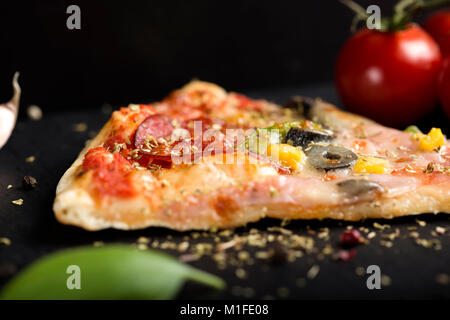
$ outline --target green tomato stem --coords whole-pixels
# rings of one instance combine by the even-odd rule
[[[381,19],[381,27],[380,31],[386,31],[391,32],[400,30],[404,30],[407,26],[419,12],[425,11],[448,4],[450,4],[450,0],[400,0],[394,7],[394,12],[392,16]],[[355,12],[355,16],[352,22],[352,31],[355,31],[358,24],[362,21],[366,22],[369,17],[364,8],[352,0],[341,0],[339,1]]]

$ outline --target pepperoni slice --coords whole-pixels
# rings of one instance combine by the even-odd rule
[[[136,148],[140,148],[145,142],[145,141],[149,135],[155,138],[165,138],[171,135],[174,128],[173,127],[169,118],[159,114],[155,114],[148,117],[144,120],[138,128],[135,135],[135,139],[134,143]]]

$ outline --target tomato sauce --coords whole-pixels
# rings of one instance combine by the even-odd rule
[[[136,166],[152,170],[162,168],[171,168],[174,154],[185,161],[190,159],[190,163],[194,163],[201,158],[203,153],[210,155],[216,155],[223,154],[224,158],[227,153],[235,151],[236,146],[239,142],[226,140],[226,126],[221,121],[213,121],[208,115],[208,109],[213,107],[205,103],[192,106],[190,97],[183,94],[173,96],[166,103],[177,103],[177,108],[171,108],[172,112],[185,117],[170,117],[177,119],[178,124],[174,125],[172,121],[159,121],[154,107],[150,105],[139,105],[139,112],[134,112],[129,108],[121,108],[119,112],[133,122],[139,125],[138,129],[129,136],[125,136],[121,133],[126,131],[123,125],[119,126],[102,146],[89,150],[83,161],[83,171],[93,170],[93,186],[96,192],[101,196],[107,195],[121,197],[130,197],[136,194],[129,174],[134,171]],[[170,133],[177,128],[182,128],[188,130],[191,138],[183,141],[186,147],[176,150],[174,149],[181,141],[170,141]],[[239,107],[258,109],[259,104],[244,96],[235,94]],[[277,165],[256,155],[250,155],[269,162],[281,173],[289,173],[288,169]],[[144,146],[142,137],[150,136],[156,139],[151,146]],[[198,129],[193,127],[194,121],[199,121],[201,125],[201,134],[198,138]],[[206,137],[204,132],[212,128],[216,129],[216,133]],[[170,116],[170,112],[162,112],[160,118]],[[157,133],[166,132],[162,137],[155,136],[155,125]],[[182,152],[189,152],[188,159]],[[170,126],[170,130],[163,130],[166,126]],[[160,142],[160,138],[165,141]]]
[[[117,153],[112,154],[103,147],[97,147],[88,151],[83,161],[83,165],[82,166],[84,171],[93,170],[93,182],[94,188],[99,196],[107,195],[121,197],[130,197],[135,195],[135,191],[129,178],[129,174],[132,169],[129,161],[124,158],[121,154]]]

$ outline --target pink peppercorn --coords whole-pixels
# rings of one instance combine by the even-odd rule
[[[352,260],[356,255],[356,251],[355,249],[352,249],[348,250],[340,250],[337,254],[337,259],[341,261],[346,262]]]
[[[341,243],[344,245],[355,245],[360,243],[361,241],[361,235],[359,231],[355,229],[351,229],[353,230],[344,231],[341,235]]]

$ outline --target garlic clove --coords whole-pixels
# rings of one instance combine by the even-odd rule
[[[18,83],[19,72],[15,72],[12,83],[14,92],[11,100],[10,101],[0,105],[0,149],[5,145],[9,138],[15,126],[18,114],[20,97],[21,93],[21,89]]]

